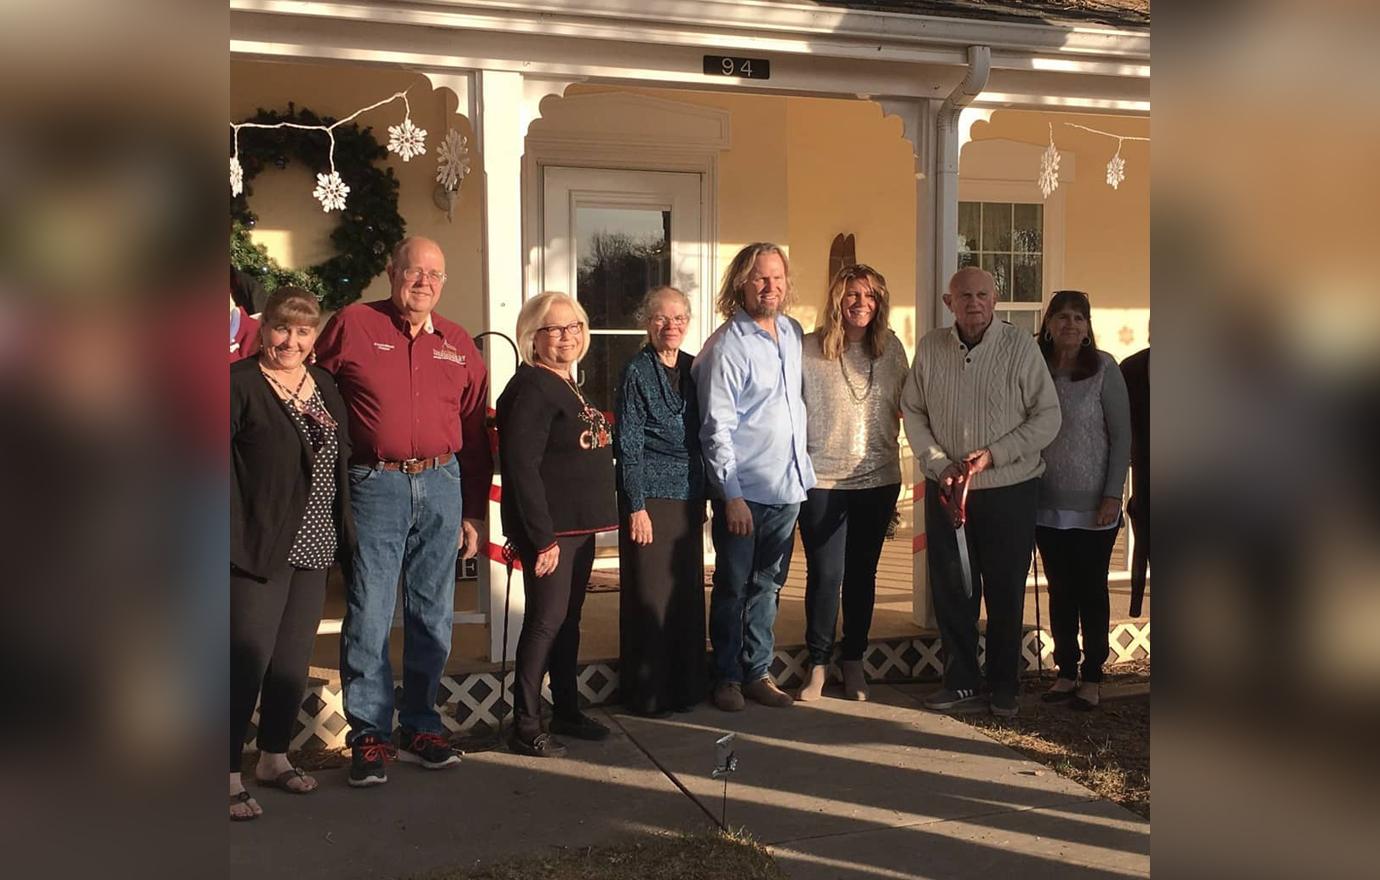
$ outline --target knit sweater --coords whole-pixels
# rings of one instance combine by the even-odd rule
[[[1059,376],[1054,379],[1062,415],[1062,425],[1056,438],[1043,452],[1045,470],[1040,482],[1038,507],[1045,510],[1095,511],[1104,497],[1121,499],[1128,468],[1131,440],[1129,401],[1123,375],[1111,355],[1099,351],[1101,363],[1098,373],[1077,383],[1066,376]]]
[[[909,368],[903,346],[894,333],[888,332],[883,354],[874,361],[864,344],[847,344],[838,360],[824,358],[819,330],[804,336],[802,351],[803,396],[807,411],[807,448],[817,476],[817,489],[866,489],[900,482],[899,447],[899,401]]]
[[[965,346],[954,327],[933,329],[920,340],[901,400],[905,430],[916,459],[927,478],[937,480],[949,465],[962,460],[968,453],[984,448],[990,451],[993,465],[973,478],[970,489],[977,490],[1017,484],[1039,476],[1044,468],[1040,453],[1057,435],[1061,422],[1059,402],[1051,375],[1032,336],[1007,322],[993,320],[977,345]]]
[[[704,469],[698,432],[700,425],[699,406],[691,369],[694,358],[683,351],[678,354],[676,369],[681,378],[680,388],[672,388],[665,368],[653,348],[648,344],[630,359],[624,370],[617,397],[614,430],[618,489],[630,512],[643,511],[646,497],[683,500],[705,498]]]

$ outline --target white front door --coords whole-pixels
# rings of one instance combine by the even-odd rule
[[[624,365],[645,342],[645,332],[633,315],[647,289],[668,283],[689,295],[695,313],[683,345],[694,353],[707,334],[712,306],[703,289],[703,259],[708,247],[701,237],[701,177],[698,173],[638,171],[546,166],[543,175],[543,245],[541,289],[573,293],[590,316],[591,347],[580,367],[579,379],[585,396],[603,411],[612,412],[618,380]]]

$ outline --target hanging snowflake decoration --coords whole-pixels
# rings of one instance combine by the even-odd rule
[[[388,126],[389,137],[388,148],[391,152],[398,154],[406,162],[414,156],[425,154],[425,139],[427,134],[426,130],[415,126],[409,115],[400,126]]]
[[[345,198],[350,189],[341,179],[337,171],[332,170],[330,174],[317,174],[317,186],[313,192],[313,196],[319,200],[323,207],[323,212],[328,212],[332,210],[342,210],[345,206]]]
[[[229,178],[232,197],[237,197],[243,192],[243,169],[236,155],[229,158]]]
[[[470,169],[470,161],[467,146],[467,139],[454,129],[449,129],[441,146],[436,149],[438,160],[436,179],[448,193],[456,191]]]
[[[1119,183],[1125,179],[1125,162],[1120,155],[1120,146],[1117,153],[1108,163],[1106,173],[1106,183],[1115,189],[1119,188]]]
[[[1048,147],[1042,155],[1038,184],[1044,198],[1048,198],[1059,186],[1058,174],[1060,159],[1060,154],[1054,144],[1051,124],[1050,129],[1050,142]]]

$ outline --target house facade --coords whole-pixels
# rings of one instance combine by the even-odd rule
[[[809,330],[823,302],[830,264],[845,240],[852,256],[884,272],[893,296],[893,326],[910,353],[923,332],[947,322],[940,295],[956,266],[975,263],[993,271],[1002,289],[1001,317],[1034,329],[1052,290],[1071,287],[1089,291],[1100,345],[1120,358],[1149,344],[1149,143],[1149,131],[1149,24],[1141,3],[1103,3],[1101,21],[1059,18],[1061,4],[885,3],[641,0],[438,0],[370,3],[230,0],[231,108],[234,121],[290,103],[338,118],[402,90],[430,149],[452,129],[465,139],[470,169],[454,193],[438,192],[433,153],[404,162],[390,155],[408,232],[436,238],[446,252],[449,279],[438,310],[475,332],[512,332],[522,300],[548,288],[575,293],[592,316],[593,346],[582,376],[588,394],[610,409],[612,382],[641,337],[630,307],[650,283],[673,283],[690,294],[695,314],[685,347],[693,352],[718,323],[712,304],[722,269],[742,245],[763,239],[786,247],[800,303],[792,313]],[[290,165],[255,180],[256,238],[283,264],[302,265],[330,256],[333,221],[310,196],[310,174]],[[495,503],[476,609],[457,613],[457,627],[483,626],[489,659],[499,659],[505,573],[495,550],[503,545]],[[921,627],[928,623],[923,522],[913,522],[914,615]],[[495,399],[516,366],[506,346],[485,345]],[[1036,181],[1051,140],[1060,154],[1057,189],[1045,194]],[[359,117],[380,134],[402,117],[390,104]],[[1125,176],[1111,187],[1106,166],[1117,155]],[[365,300],[388,295],[381,275],[364,291]],[[522,593],[515,589],[509,625],[516,634]]]

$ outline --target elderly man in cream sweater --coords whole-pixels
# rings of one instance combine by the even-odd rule
[[[924,495],[929,580],[945,656],[944,687],[927,697],[925,706],[940,712],[975,706],[989,699],[992,713],[1006,718],[1016,715],[1025,580],[1034,541],[1038,478],[1044,470],[1040,452],[1056,437],[1062,420],[1053,379],[1031,335],[1009,323],[993,320],[996,292],[992,275],[974,266],[955,272],[943,300],[954,316],[954,326],[932,330],[921,339],[902,397],[903,425],[926,482]],[[955,528],[939,503],[940,491],[959,488],[966,473],[968,481],[966,536],[971,574],[971,597],[965,587]],[[986,692],[978,660],[978,615],[984,598],[987,611]]]

